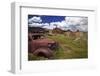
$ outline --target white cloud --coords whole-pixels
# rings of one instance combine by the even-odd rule
[[[81,25],[77,27],[80,31],[88,31],[88,26],[86,25]]]
[[[77,29],[81,31],[87,31],[88,29],[88,18],[86,17],[65,17],[65,20],[71,30],[77,30]]]
[[[43,28],[52,29],[56,28],[55,27],[54,25],[46,25],[48,26],[43,26]]]
[[[81,23],[79,24],[84,25],[88,25],[88,18],[82,18]]]
[[[82,19],[81,17],[65,17],[65,20],[68,25],[76,25],[80,24],[80,23]]]
[[[34,23],[34,22],[31,24],[29,24],[29,27],[40,27],[49,26],[49,23]]]
[[[65,20],[61,21],[62,22],[57,22],[45,23],[41,23],[42,21],[41,17],[31,17],[33,18],[29,19],[29,26],[32,27],[41,27],[49,29],[54,29],[56,27],[61,28],[63,30],[68,30],[69,29],[73,31],[76,31],[77,29],[81,31],[87,31],[88,29],[88,18],[84,17],[65,17]]]
[[[33,23],[28,25],[30,26],[28,27],[41,27],[43,25],[39,23]]]
[[[35,16],[33,17],[28,20],[29,24],[31,24],[35,22],[42,22],[42,21],[41,17],[37,17]]]
[[[65,20],[64,20],[60,22],[52,22],[51,21],[50,26],[56,26],[53,28],[58,27],[59,28],[68,27],[67,22],[66,24]]]

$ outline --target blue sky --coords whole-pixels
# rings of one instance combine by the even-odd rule
[[[33,16],[36,17],[41,17],[42,21],[42,23],[46,23],[57,22],[59,21],[60,22],[64,20],[65,18],[65,16],[54,16],[42,15],[28,15],[28,19],[32,18]]]
[[[73,31],[79,30],[82,31],[87,31],[88,29],[88,17],[74,16],[60,16],[46,15],[28,15],[28,26],[31,27],[41,27],[49,29],[54,29],[56,24],[57,26],[57,27],[62,29],[63,30],[69,30],[69,29]]]

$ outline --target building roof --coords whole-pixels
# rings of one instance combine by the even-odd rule
[[[47,31],[43,28],[39,27],[28,27],[28,32],[35,33],[43,33]]]

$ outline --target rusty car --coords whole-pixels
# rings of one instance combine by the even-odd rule
[[[58,47],[58,43],[55,41],[51,39],[45,37],[45,35],[43,31],[45,30],[42,30],[40,31],[38,30],[42,28],[36,28],[34,29],[33,30],[28,32],[28,52],[33,54],[34,55],[38,56],[42,56],[46,58],[51,58],[53,55],[53,50],[54,50]],[[38,29],[37,31],[35,30]],[[35,32],[34,33],[34,31],[35,31]]]

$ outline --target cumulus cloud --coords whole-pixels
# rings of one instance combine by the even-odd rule
[[[34,23],[29,24],[29,27],[40,27],[49,26],[49,23],[36,23],[32,22]]]
[[[80,31],[88,31],[88,26],[86,25],[81,25],[77,27]]]
[[[28,21],[30,27],[41,27],[49,29],[54,29],[55,27],[59,28],[63,30],[69,30],[74,31],[78,30],[83,31],[87,31],[88,29],[88,18],[86,17],[65,17],[65,20],[56,22],[46,23],[42,23],[42,21],[41,17],[37,17],[33,16],[35,17],[30,18]]]
[[[82,31],[87,31],[88,29],[88,18],[86,17],[65,17],[65,20],[67,24],[69,27],[67,27],[73,31],[79,30]]]
[[[54,26],[54,28],[57,27],[59,28],[68,27],[68,26],[65,21],[64,19],[63,21],[59,22],[52,22],[51,21],[50,26]]]
[[[48,24],[50,25],[43,26],[43,28],[50,29],[54,29],[55,27],[56,26],[52,25]]]
[[[87,31],[88,29],[88,18],[84,17],[65,17],[65,20],[58,22],[51,22],[49,26],[47,28],[51,27],[50,28],[52,29],[56,27],[61,28],[59,29],[66,30],[77,31],[78,30],[83,31]]]
[[[38,23],[42,22],[42,21],[41,17],[37,17],[35,16],[33,17],[28,20],[29,24],[31,24],[35,22],[35,23],[38,22]]]
[[[86,17],[82,18],[81,22],[79,23],[82,25],[88,25],[88,18],[84,18]]]
[[[65,17],[65,20],[68,25],[75,25],[75,26],[80,24],[80,23],[82,19],[81,17]]]

